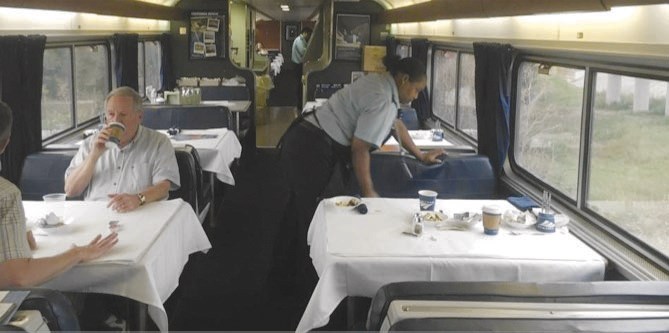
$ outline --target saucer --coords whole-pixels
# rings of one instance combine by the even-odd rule
[[[331,201],[334,207],[339,208],[352,208],[356,206],[362,202],[359,198],[351,196],[339,196],[331,198]]]

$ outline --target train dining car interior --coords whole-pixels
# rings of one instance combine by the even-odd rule
[[[669,217],[669,29],[669,0],[149,0],[26,1],[0,0],[0,250],[0,328],[12,331],[88,330],[223,331],[462,331],[669,332]]]

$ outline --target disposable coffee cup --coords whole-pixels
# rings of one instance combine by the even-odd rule
[[[556,228],[555,223],[555,215],[551,213],[547,213],[539,212],[537,218],[537,222],[535,225],[536,230],[543,232],[550,233],[555,232]]]
[[[428,190],[420,190],[419,192],[418,190],[419,198],[419,202],[420,210],[423,211],[433,211],[435,210],[436,200],[438,193],[434,191]]]
[[[494,235],[498,234],[499,229],[501,220],[502,211],[498,206],[494,205],[487,205],[482,207],[482,217],[484,229],[484,233],[488,235]]]
[[[47,224],[56,224],[64,220],[65,211],[65,207],[66,193],[50,193],[52,194],[47,194],[43,196],[43,200],[45,203],[49,212],[54,214],[58,219],[54,220],[47,220]]]
[[[109,129],[110,129],[108,141],[108,146],[107,144],[108,148],[110,143],[116,146],[120,146],[121,138],[125,130],[125,126],[121,123],[117,122],[113,122],[108,125]]]
[[[444,136],[444,131],[441,129],[433,129],[432,132],[432,140],[435,141],[439,141],[443,140]]]

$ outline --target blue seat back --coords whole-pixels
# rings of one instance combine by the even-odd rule
[[[229,127],[230,121],[230,113],[227,107],[223,106],[203,105],[189,106],[161,105],[159,106],[146,106],[144,110],[142,124],[148,128],[157,129],[166,129],[174,127],[182,129],[203,129]]]
[[[249,89],[245,86],[203,86],[205,87],[200,87],[202,100],[208,101],[209,100],[250,100],[250,94]]]
[[[407,167],[411,174],[412,178],[406,173],[400,157],[395,154],[380,154],[374,153],[371,159],[371,172],[376,191],[383,197],[402,198],[410,198],[417,197],[417,190],[428,189],[438,192],[439,198],[480,199],[497,198],[497,181],[488,158],[480,155],[469,155],[443,158],[443,163],[435,165],[426,165],[421,162],[409,157],[404,158]],[[352,195],[360,192],[354,176],[347,186],[347,192]]]
[[[419,130],[420,128],[420,124],[418,119],[416,110],[412,108],[401,108],[400,111],[400,118],[403,122],[408,130]]]
[[[379,331],[387,315],[388,309],[392,301],[396,300],[480,302],[519,303],[546,303],[550,304],[563,303],[592,304],[666,304],[669,300],[669,284],[665,281],[614,281],[546,283],[510,282],[435,282],[411,281],[386,284],[381,287],[373,298],[368,315],[366,328],[370,331]],[[515,319],[503,318],[455,317],[442,318],[438,317],[407,319],[391,324],[390,330],[415,331],[477,331],[514,331],[533,332],[544,331],[567,332],[595,331],[600,332],[636,332],[665,331],[669,324],[669,318],[665,316],[658,316],[649,320],[644,320],[605,318],[593,321],[582,320],[572,315],[573,320],[559,320],[559,313],[554,320],[528,317]],[[573,311],[584,310],[582,306]]]
[[[49,193],[64,193],[64,176],[65,172],[77,150],[64,150],[62,151],[47,151],[34,153],[27,156],[24,162],[19,183],[23,200],[42,200],[42,196]]]
[[[169,199],[181,198],[192,206],[194,212],[198,212],[198,204],[197,200],[198,196],[198,192],[201,187],[202,186],[197,183],[202,180],[201,169],[196,163],[195,159],[192,151],[196,149],[188,144],[184,147],[175,148],[175,153],[180,175],[180,187],[177,189],[169,192]]]

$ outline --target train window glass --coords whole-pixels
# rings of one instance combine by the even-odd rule
[[[139,91],[142,96],[145,95],[145,87],[151,86],[157,90],[161,89],[160,77],[161,59],[161,46],[159,41],[145,41],[139,42],[138,49],[138,85]]]
[[[516,163],[520,166],[571,198],[576,199],[577,192],[581,120],[585,70],[581,69],[553,66],[532,62],[524,62],[519,67],[518,76],[516,128],[517,133],[514,150]]]
[[[477,126],[475,96],[475,59],[473,54],[461,53],[460,56],[459,77],[458,84],[459,88],[458,93],[458,105],[457,109],[458,115],[458,129],[475,140],[477,139]]]
[[[72,59],[71,48],[67,47],[61,47],[57,48],[49,48],[45,49],[43,63],[43,80],[41,105],[42,131],[42,139],[48,138],[67,129],[72,127],[74,122],[73,103],[72,63]]]
[[[433,62],[433,76],[432,81],[436,83],[432,86],[433,106],[433,111],[434,115],[451,126],[455,127],[457,77],[457,52],[437,49],[434,53]]]
[[[104,109],[104,101],[109,89],[108,53],[107,46],[103,44],[97,45],[78,46],[74,48],[75,56],[75,75],[76,125],[98,117]]]
[[[665,221],[669,216],[669,170],[666,162],[669,155],[669,102],[667,98],[669,93],[669,82],[600,72],[596,74],[596,90],[594,99],[592,139],[590,159],[590,175],[588,189],[587,206],[609,220],[621,226],[627,231],[665,253],[669,253],[669,241],[664,232],[658,232],[658,221]]]
[[[398,44],[396,50],[396,55],[400,56],[400,58],[405,58],[410,57],[411,53],[411,49],[410,45],[402,44]]]
[[[161,55],[161,46],[160,42],[156,41],[147,41],[143,44],[145,45],[145,50],[144,54],[145,58],[145,82],[147,86],[150,85],[157,89],[161,89],[160,74],[162,53]]]

